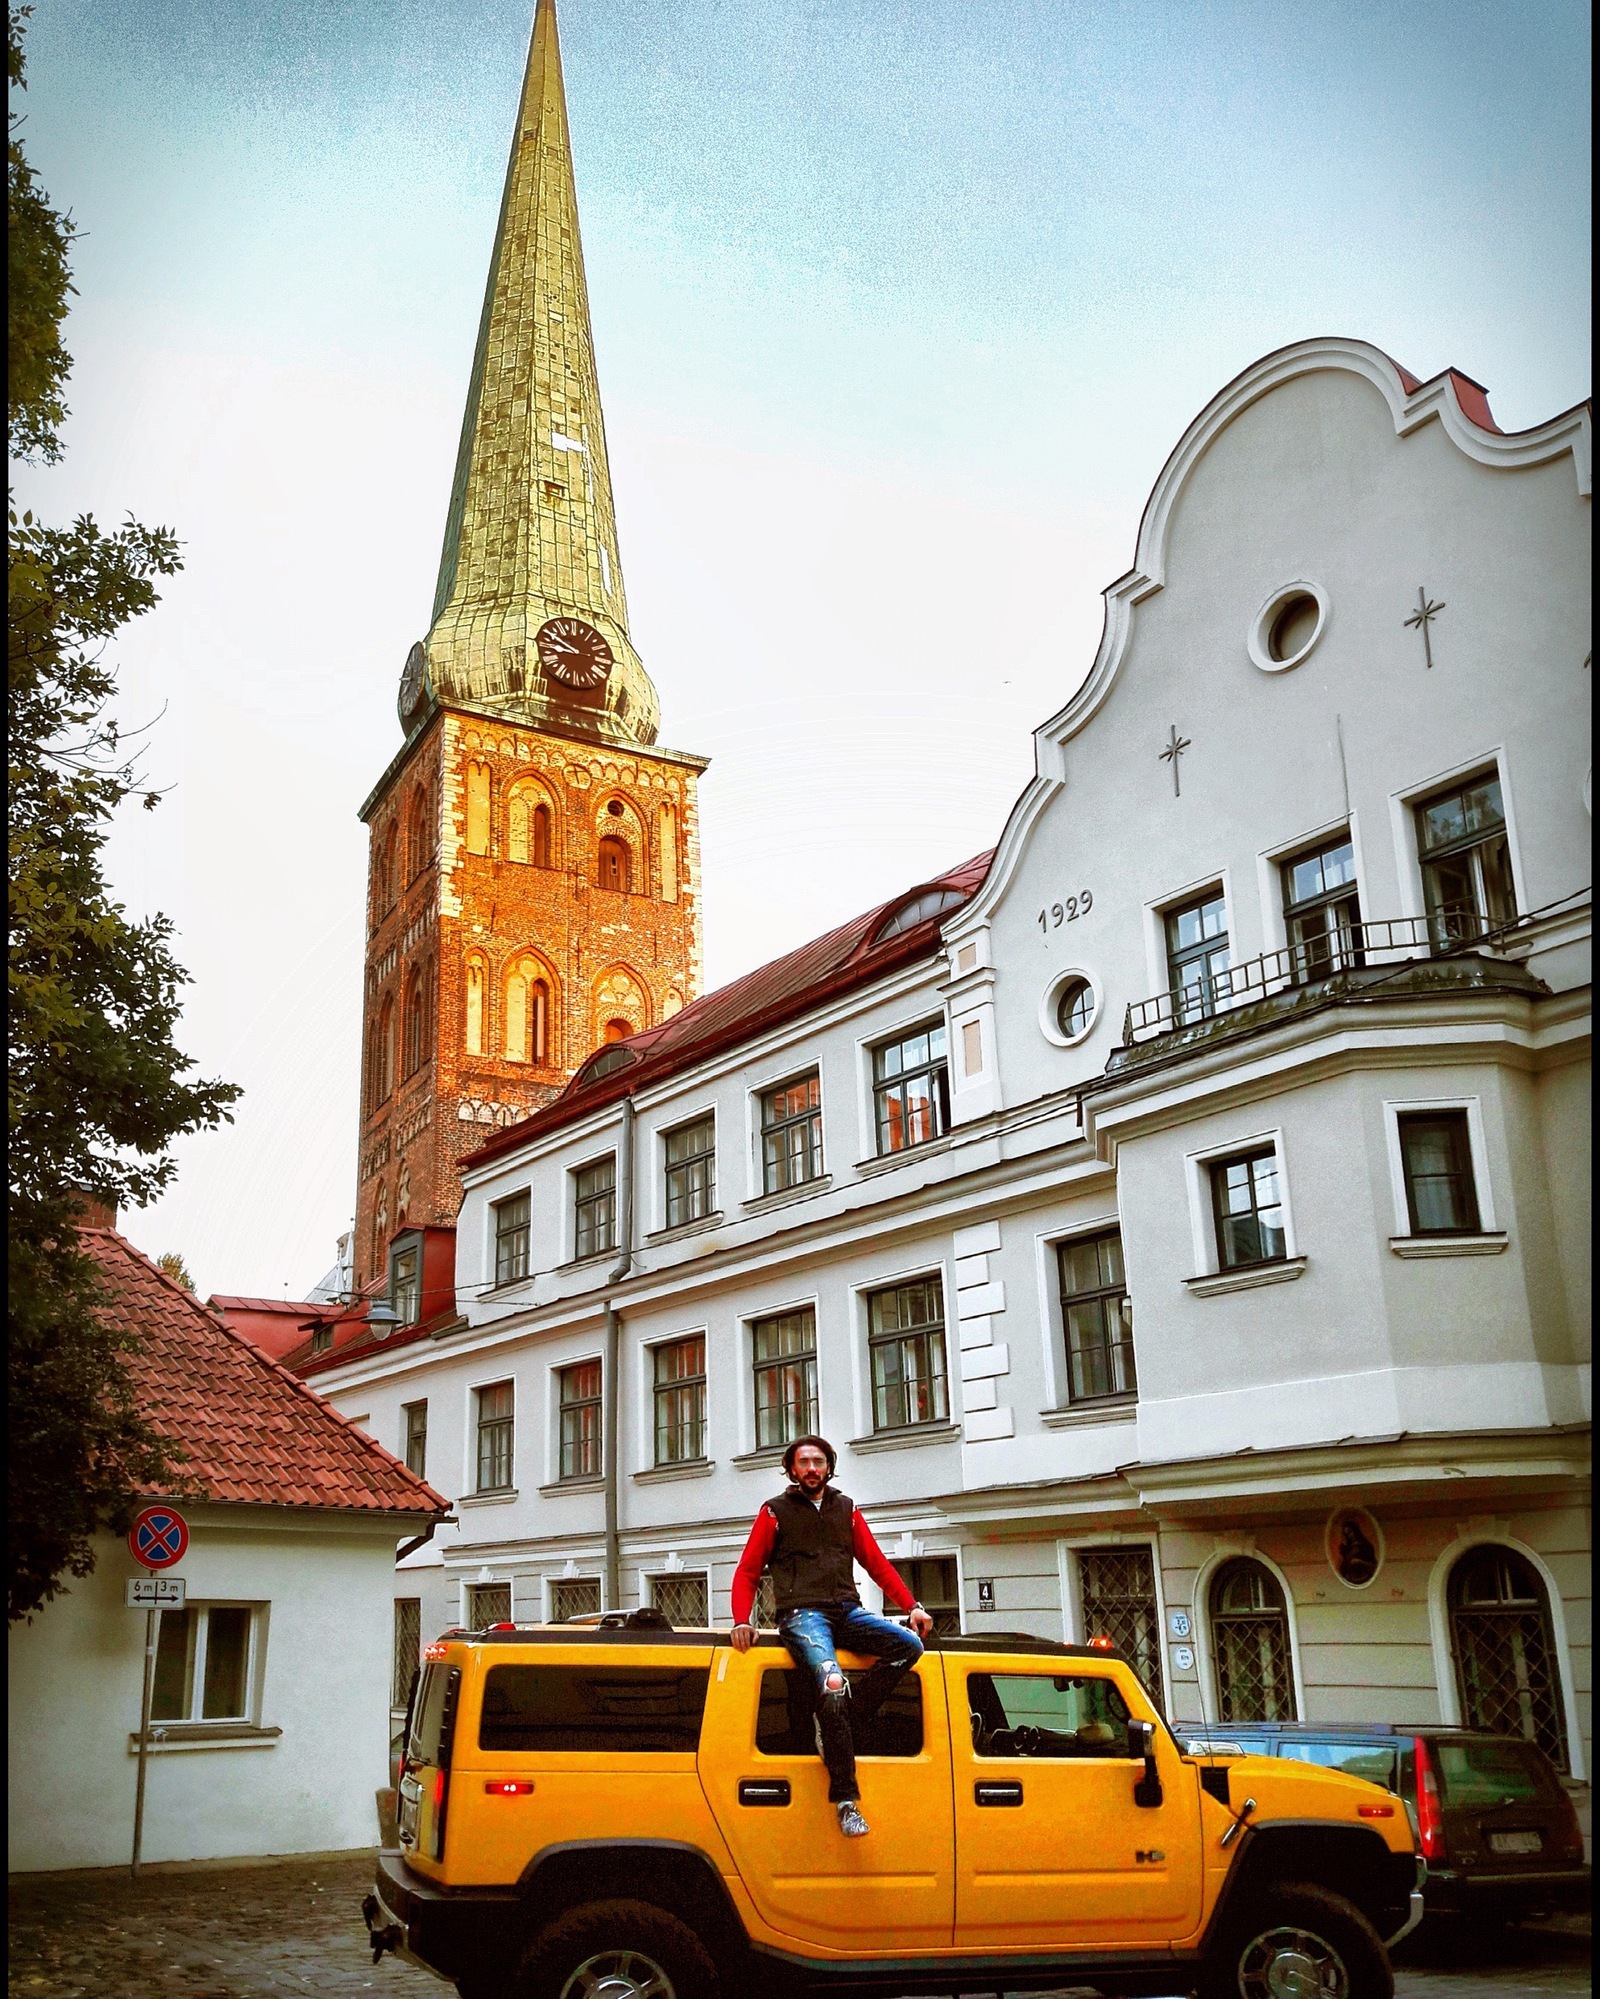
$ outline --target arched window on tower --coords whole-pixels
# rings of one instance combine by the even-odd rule
[[[418,787],[412,798],[408,820],[407,851],[408,878],[413,881],[426,869],[433,857],[431,800],[429,787],[424,784]]]
[[[378,1017],[376,1037],[373,1102],[380,1103],[387,1100],[393,1089],[395,1040],[394,1006],[392,996],[385,996]]]
[[[662,899],[669,902],[676,901],[678,896],[678,862],[676,814],[672,804],[664,804],[660,807],[659,824],[660,884]]]
[[[491,778],[488,764],[475,761],[468,764],[466,776],[466,849],[470,854],[485,855],[490,851]]]
[[[550,1061],[551,1014],[549,985],[535,960],[526,956],[513,964],[507,982],[506,992],[504,1053],[508,1060],[543,1064]]]
[[[1469,1727],[1534,1741],[1561,1771],[1569,1767],[1568,1742],[1554,1634],[1545,1583],[1531,1562],[1510,1548],[1483,1544],[1462,1556],[1451,1571],[1448,1588],[1452,1651],[1463,1722]]]
[[[398,898],[400,886],[399,830],[397,824],[391,823],[385,834],[382,873],[385,911],[393,907]]]
[[[612,1018],[604,1024],[602,1039],[606,1043],[619,1042],[626,1039],[633,1031],[629,1021],[621,1018]]]
[[[631,856],[626,840],[610,835],[601,838],[598,844],[598,883],[601,888],[622,892],[631,892]]]
[[[512,861],[545,868],[550,866],[552,816],[548,804],[543,801],[532,783],[522,780],[512,791],[507,810],[507,854]]]
[[[371,1253],[371,1269],[374,1274],[386,1270],[389,1229],[389,1215],[387,1189],[380,1184],[374,1214]]]
[[[487,975],[485,963],[480,956],[472,956],[467,960],[465,968],[464,1019],[464,1036],[466,1053],[481,1056],[487,1050],[487,1023],[486,1019]]]
[[[534,866],[547,869],[552,865],[551,852],[552,815],[548,806],[541,803],[535,807],[532,816],[532,858]]]
[[[1239,1556],[1220,1565],[1208,1593],[1219,1720],[1245,1722],[1296,1718],[1289,1630],[1283,1590],[1271,1571],[1254,1559]]]
[[[406,991],[403,1031],[403,1074],[408,1077],[416,1073],[431,1055],[429,967],[413,972]]]

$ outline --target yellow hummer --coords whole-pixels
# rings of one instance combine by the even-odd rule
[[[817,1750],[810,1685],[773,1634],[741,1654],[719,1631],[638,1627],[615,1617],[590,1626],[510,1626],[450,1635],[430,1647],[411,1703],[400,1784],[399,1847],[383,1851],[364,1911],[376,1959],[389,1949],[455,1982],[464,1999],[742,1999],[742,1994],[1024,1991],[1071,1985],[1120,1996],[1198,1993],[1208,1999],[1391,1999],[1387,1948],[1420,1917],[1419,1869],[1403,1804],[1375,1784],[1276,1758],[1185,1756],[1120,1654],[1019,1635],[936,1638],[880,1711],[854,1728],[869,1837],[841,1837]]]

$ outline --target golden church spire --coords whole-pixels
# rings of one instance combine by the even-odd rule
[[[657,695],[630,642],[580,240],[554,0],[539,0],[477,341],[423,674],[412,668],[402,686],[402,719],[410,729],[428,712],[427,690],[444,703],[619,741],[653,743],[658,723]]]

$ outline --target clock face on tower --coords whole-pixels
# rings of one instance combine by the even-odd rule
[[[612,651],[602,634],[581,620],[569,617],[558,617],[547,621],[537,632],[535,642],[541,665],[547,674],[567,688],[587,691],[596,689],[604,683],[614,663]]]
[[[424,644],[420,641],[413,644],[405,662],[399,689],[399,709],[403,721],[408,720],[416,711],[423,695],[426,677],[426,653]]]

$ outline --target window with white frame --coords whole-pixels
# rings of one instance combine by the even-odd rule
[[[763,1093],[760,1100],[764,1194],[779,1192],[822,1176],[823,1168],[822,1126],[820,1102],[820,1076],[814,1072]]]
[[[705,1454],[706,1432],[706,1346],[704,1334],[697,1334],[653,1348],[654,1396],[654,1464],[659,1467],[703,1461]]]
[[[473,1630],[485,1630],[496,1624],[505,1624],[511,1622],[511,1586],[508,1580],[468,1586],[466,1590],[466,1610],[468,1627]]]
[[[600,1579],[596,1577],[558,1578],[550,1584],[550,1615],[552,1623],[560,1623],[576,1618],[598,1614],[602,1608]]]
[[[421,1648],[421,1600],[417,1598],[401,1598],[394,1601],[394,1618],[391,1705],[395,1709],[404,1709],[408,1703],[412,1679],[420,1664]]]
[[[601,1361],[593,1358],[562,1369],[557,1374],[558,1395],[559,1449],[558,1480],[599,1478],[602,1473],[602,1398],[603,1370]]]
[[[944,1134],[949,1124],[949,1094],[946,1031],[942,1020],[872,1049],[877,1153],[885,1155],[924,1144]]]
[[[1479,1233],[1481,1214],[1474,1172],[1468,1115],[1464,1108],[1399,1112],[1396,1120],[1410,1231],[1413,1236],[1444,1236]]]
[[[402,1411],[404,1422],[404,1460],[408,1469],[419,1477],[426,1477],[428,1402],[424,1400],[404,1405]]]
[[[817,1350],[815,1309],[811,1305],[756,1320],[751,1326],[757,1449],[766,1449],[784,1445],[818,1428]]]
[[[254,1655],[267,1606],[256,1604],[190,1604],[181,1609],[164,1609],[160,1614],[152,1690],[151,1721],[165,1723],[232,1721],[250,1722],[253,1718]]]
[[[1222,1271],[1284,1260],[1288,1253],[1277,1153],[1271,1144],[1234,1156],[1210,1160],[1207,1167],[1211,1189],[1218,1268]]]
[[[881,1431],[949,1420],[942,1280],[935,1276],[874,1292],[868,1296],[869,1344],[875,1430]]]
[[[648,1578],[651,1606],[658,1610],[676,1627],[700,1628],[709,1625],[709,1596],[707,1576],[703,1573],[680,1572],[653,1575]]]
[[[672,1229],[708,1217],[715,1208],[715,1116],[709,1113],[664,1134],[665,1204],[665,1225]]]
[[[616,1246],[616,1165],[614,1153],[577,1170],[572,1174],[574,1206],[574,1255],[577,1260],[613,1250]]]
[[[509,1380],[474,1390],[476,1422],[476,1493],[485,1493],[509,1490],[513,1484],[514,1448],[514,1384]]]
[[[525,1190],[493,1205],[495,1256],[495,1285],[502,1286],[525,1278],[529,1275],[530,1252],[531,1195]]]
[[[1497,773],[1490,771],[1422,801],[1414,807],[1424,898],[1435,949],[1472,941],[1518,915],[1502,795]]]
[[[1073,1239],[1057,1245],[1063,1332],[1068,1379],[1068,1400],[1073,1405],[1136,1393],[1131,1304],[1127,1292],[1119,1228],[1090,1237]]]

